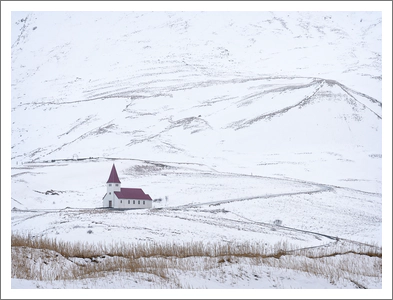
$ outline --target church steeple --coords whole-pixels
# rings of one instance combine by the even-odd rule
[[[118,176],[116,169],[114,164],[113,164],[111,172],[108,180],[107,183],[121,183]]]

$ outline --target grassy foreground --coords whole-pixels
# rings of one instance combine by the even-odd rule
[[[224,283],[229,275],[225,268],[227,266],[238,266],[240,271],[244,267],[255,270],[256,274],[261,267],[271,267],[281,269],[292,270],[314,276],[327,278],[331,282],[349,281],[359,288],[366,288],[369,279],[382,281],[382,248],[377,246],[339,241],[325,246],[302,249],[297,249],[285,242],[278,243],[270,246],[262,242],[239,243],[204,243],[200,242],[182,243],[146,243],[128,244],[124,243],[110,244],[99,243],[93,244],[78,242],[74,243],[42,237],[34,237],[28,234],[12,233],[11,240],[12,278],[49,281],[58,280],[74,280],[109,276],[115,272],[132,274],[139,278],[148,275],[148,280],[155,282],[157,287],[189,288],[193,286],[184,285],[181,279],[186,274],[207,277],[219,277]],[[233,280],[242,274],[229,274]]]

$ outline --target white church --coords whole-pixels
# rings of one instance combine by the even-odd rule
[[[115,208],[124,209],[135,209],[152,208],[152,201],[151,197],[147,194],[145,194],[143,190],[139,188],[121,188],[121,184],[114,163],[108,180],[106,184],[107,186],[107,192],[103,198],[103,207]]]

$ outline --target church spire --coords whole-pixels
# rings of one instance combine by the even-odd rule
[[[118,176],[114,163],[108,180],[107,183],[121,183]]]

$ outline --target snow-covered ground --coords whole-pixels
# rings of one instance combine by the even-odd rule
[[[11,231],[73,242],[104,243],[172,242],[177,243],[205,241],[223,243],[255,241],[272,245],[283,240],[299,248],[328,245],[336,238],[378,245],[390,250],[382,233],[382,213],[392,203],[385,196],[382,173],[386,168],[385,132],[386,107],[392,103],[382,93],[382,11],[250,12],[137,12],[23,12],[11,13],[11,193],[10,197]],[[349,281],[330,281],[322,277],[265,265],[252,268],[243,260],[233,264],[222,264],[210,278],[203,278],[203,272],[173,273],[179,278],[168,285],[144,273],[127,274],[115,273],[105,277],[68,281],[43,281],[12,278],[12,289],[34,288],[53,289],[93,288],[146,289],[166,288],[237,289],[353,289],[359,286]],[[113,162],[116,166],[123,187],[140,187],[154,199],[153,209],[120,211],[101,208],[107,180]],[[382,289],[382,280],[369,277],[359,280],[369,288]],[[281,226],[273,225],[279,219]]]
[[[84,161],[24,165],[22,169],[13,168],[12,221],[12,230],[25,231],[70,240],[85,240],[98,241],[115,239],[148,241],[155,240],[214,240],[221,241],[261,239],[274,243],[281,239],[288,239],[320,243],[313,237],[298,237],[297,234],[272,232],[270,228],[255,229],[255,222],[273,223],[276,219],[282,220],[283,225],[299,229],[315,231],[335,236],[367,242],[382,244],[381,227],[381,215],[382,207],[381,194],[292,179],[283,179],[245,174],[218,172],[199,165],[159,164],[126,160],[115,161],[123,187],[140,187],[155,200],[152,210],[109,211],[95,208],[102,208],[102,198],[106,191],[105,184],[112,162],[107,160],[90,162]],[[38,175],[42,183],[31,184]],[[31,205],[22,205],[30,199],[36,199]],[[95,235],[86,234],[90,227]]]

